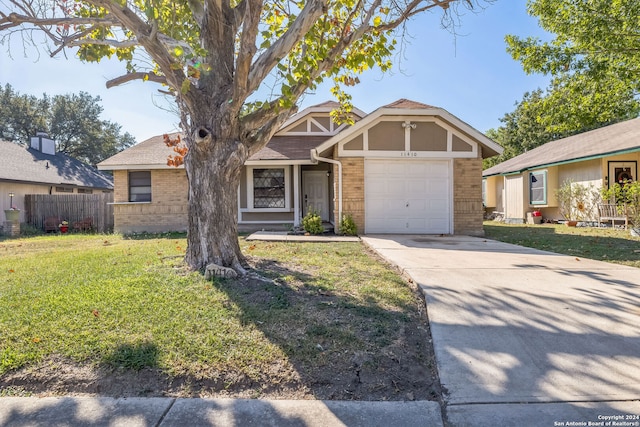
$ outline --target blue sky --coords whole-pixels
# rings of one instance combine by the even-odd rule
[[[504,114],[512,111],[525,92],[547,86],[549,78],[545,76],[524,74],[520,65],[506,53],[504,36],[510,34],[545,37],[536,20],[526,14],[526,0],[498,0],[481,11],[465,13],[455,36],[450,32],[440,28],[438,14],[426,14],[408,23],[408,32],[411,36],[401,56],[396,57],[395,66],[391,73],[383,74],[377,70],[370,71],[361,77],[361,84],[349,89],[355,106],[368,113],[400,98],[406,98],[443,108],[483,132],[501,125],[499,120]],[[84,64],[73,58],[49,58],[44,49],[40,49],[40,55],[32,48],[25,49],[14,39],[10,59],[5,46],[0,46],[0,84],[10,83],[19,93],[39,96],[45,93],[52,95],[84,91],[102,98],[103,118],[122,124],[122,130],[132,133],[138,141],[178,129],[178,119],[175,115],[156,106],[167,106],[167,101],[156,91],[160,86],[147,82],[132,82],[116,88],[106,89],[105,81],[123,74],[124,66],[116,61],[103,61],[99,64]],[[301,104],[302,108],[332,99],[329,91],[330,85],[326,84],[304,98]]]

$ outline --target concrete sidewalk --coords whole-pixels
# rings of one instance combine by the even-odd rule
[[[446,391],[445,420],[454,426],[526,425],[530,426],[589,425],[606,425],[607,421],[629,423],[608,425],[640,426],[640,269],[550,253],[479,238],[422,236],[364,236],[362,240],[389,261],[395,264],[415,281],[424,291],[441,383]]]
[[[82,397],[36,398],[0,397],[0,427],[66,426],[71,427],[152,427],[235,427],[248,426],[281,427],[330,427],[337,426],[372,427],[386,427],[443,426],[439,403],[425,401],[409,402],[310,401],[275,401],[231,399],[128,398],[124,399]]]

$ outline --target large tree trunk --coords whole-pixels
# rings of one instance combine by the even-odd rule
[[[247,156],[245,147],[235,138],[228,134],[216,138],[209,130],[202,127],[194,131],[185,163],[189,183],[188,214],[188,246],[185,260],[193,269],[202,269],[211,263],[232,268],[241,274],[245,273],[244,267],[245,261],[239,246],[237,224],[238,207],[237,196],[242,168]]]

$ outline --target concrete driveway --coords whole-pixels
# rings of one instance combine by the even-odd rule
[[[460,426],[509,425],[543,426],[576,425],[617,425],[640,426],[640,269],[545,252],[480,238],[458,237],[369,235],[362,238],[364,242],[411,277],[424,291],[441,382],[446,392],[446,419],[450,425]]]

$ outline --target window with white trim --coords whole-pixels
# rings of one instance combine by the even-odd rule
[[[259,209],[266,208],[286,208],[286,177],[284,168],[254,168],[252,172],[253,192],[253,208]]]
[[[543,205],[547,204],[547,171],[540,171],[536,172],[531,172],[529,175],[529,199],[531,205]]]

